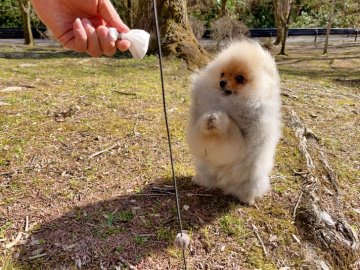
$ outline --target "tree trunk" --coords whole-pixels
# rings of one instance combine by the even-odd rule
[[[293,0],[275,0],[273,1],[275,16],[277,27],[277,38],[273,45],[277,45],[281,43],[281,46],[282,44],[280,55],[286,55],[285,50],[287,36],[288,34],[290,19],[292,4]]]
[[[325,42],[324,47],[323,54],[325,55],[327,54],[329,38],[330,34],[331,26],[334,18],[335,4],[335,0],[332,0],[330,14],[329,13],[329,18],[327,26]]]
[[[18,0],[18,2],[21,12],[23,22],[24,42],[25,45],[34,45],[34,41],[32,32],[31,27],[30,13],[31,5],[30,0]]]
[[[162,46],[162,49],[165,56],[174,55],[184,60],[187,64],[189,69],[195,69],[204,65],[207,63],[209,58],[207,53],[200,45],[194,35],[187,16],[186,0],[157,0],[158,15]],[[149,0],[140,0],[139,4],[137,17],[136,28],[146,29],[151,35],[149,47],[149,52],[157,52],[157,47],[155,25],[153,7],[153,1]]]
[[[287,24],[283,30],[283,34],[281,44],[281,52],[278,54],[282,55],[286,55],[285,49],[286,45],[287,35],[288,37],[288,32],[289,28]]]
[[[275,45],[279,45],[282,41],[283,39],[284,29],[283,29],[281,24],[278,24],[277,27],[277,34],[276,39],[273,44]]]
[[[226,7],[227,1],[228,0],[221,0],[221,4],[220,2],[221,6],[220,15],[219,17],[222,17],[226,15],[227,11]]]
[[[127,0],[127,15],[126,13],[127,19],[127,23],[130,29],[132,28],[133,24],[132,6],[131,0]]]
[[[274,45],[278,45],[282,42],[284,31],[283,26],[282,28],[281,17],[282,13],[280,9],[279,2],[276,0],[274,0],[273,3],[275,19],[275,23],[277,28],[277,34],[276,39],[274,43]]]

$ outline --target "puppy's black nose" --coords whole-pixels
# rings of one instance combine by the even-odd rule
[[[222,88],[226,86],[227,85],[227,81],[225,80],[221,80],[220,83],[220,87]]]

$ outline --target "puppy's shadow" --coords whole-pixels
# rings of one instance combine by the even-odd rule
[[[172,244],[179,229],[176,210],[176,203],[172,185],[172,179],[159,179],[144,187],[140,192],[136,192],[106,201],[101,201],[81,207],[76,208],[58,218],[40,226],[32,235],[30,243],[23,246],[20,252],[21,265],[34,269],[57,269],[63,267],[74,266],[74,262],[82,265],[84,269],[98,269],[100,263],[112,269],[118,264],[119,257],[125,258],[129,262],[135,265],[145,257],[155,253],[161,253]],[[219,191],[210,192],[193,185],[190,178],[184,177],[178,179],[182,215],[183,229],[198,232],[202,228],[224,213],[228,212],[232,205],[238,203],[234,198],[222,195]],[[34,251],[41,249],[42,257],[34,259]]]

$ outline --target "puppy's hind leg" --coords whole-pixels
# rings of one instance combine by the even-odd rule
[[[235,192],[235,194],[238,198],[241,201],[249,205],[253,205],[254,204],[256,199],[260,198],[269,190],[270,186],[269,178],[266,176],[264,176],[260,178],[254,178],[241,184],[240,188]]]
[[[197,185],[209,188],[213,188],[215,185],[215,176],[211,174],[210,168],[202,162],[198,160],[198,161],[195,162],[195,166],[196,174],[193,176],[192,181]]]

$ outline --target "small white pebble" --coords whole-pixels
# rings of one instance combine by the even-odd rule
[[[178,233],[175,240],[175,246],[180,249],[184,249],[187,248],[190,242],[190,238],[188,234],[184,232],[180,233]]]
[[[185,211],[189,210],[189,205],[184,205],[183,208]]]

